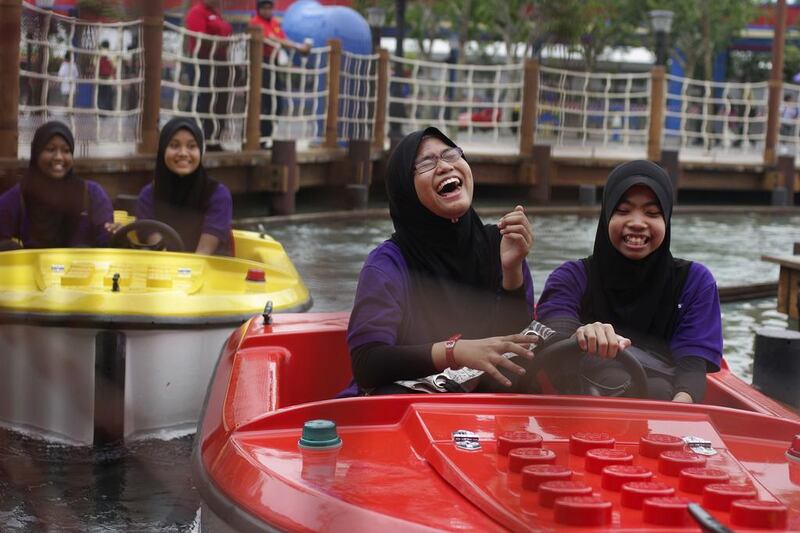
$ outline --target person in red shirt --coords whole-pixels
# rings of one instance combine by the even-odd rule
[[[201,60],[199,69],[193,68],[190,70],[193,81],[195,72],[199,70],[197,106],[195,111],[201,116],[205,139],[215,144],[208,145],[208,150],[219,149],[214,140],[218,141],[223,123],[213,118],[213,114],[224,114],[227,106],[228,93],[222,92],[213,95],[213,113],[209,114],[212,108],[212,94],[208,89],[212,82],[214,87],[227,87],[231,72],[231,66],[210,64],[209,60],[226,60],[228,51],[226,43],[218,42],[208,39],[188,37],[188,56]],[[232,33],[232,26],[221,16],[221,0],[202,0],[191,7],[185,16],[185,28],[190,31],[218,37],[229,37]]]
[[[103,54],[99,57],[98,68],[98,74],[101,80],[109,80],[113,79],[115,74],[114,65],[108,55],[110,47],[109,41],[103,40],[100,47]],[[99,109],[104,110],[111,110],[115,107],[113,106],[114,94],[114,89],[112,85],[98,84],[98,100],[97,104]]]
[[[268,40],[263,47],[263,61],[271,66],[277,64],[277,53],[279,47],[291,48],[306,55],[310,50],[312,44],[308,41],[302,44],[296,43],[287,38],[279,22],[273,15],[274,4],[273,0],[256,0],[256,13],[250,21],[250,26],[261,26],[264,38]],[[273,69],[262,67],[261,115],[271,115],[273,111],[273,100],[275,104],[275,114],[280,115],[282,108],[282,101],[280,96],[264,93],[263,90],[269,89],[273,92],[279,92],[284,90],[283,80],[275,73],[273,87]],[[270,119],[261,120],[260,127],[261,137],[272,137],[272,123]]]

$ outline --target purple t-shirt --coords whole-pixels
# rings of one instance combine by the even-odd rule
[[[360,273],[348,329],[348,344],[351,350],[368,343],[375,342],[390,345],[397,345],[400,338],[404,345],[422,344],[429,342],[426,325],[415,319],[416,315],[408,309],[411,299],[408,268],[399,247],[393,242],[387,240],[376,247],[368,256]],[[523,280],[525,296],[529,309],[533,309],[533,281],[527,263],[523,261]],[[508,334],[517,332],[509,330]]]
[[[710,271],[702,264],[693,262],[690,266],[686,281],[678,304],[679,308],[675,333],[670,341],[670,347],[674,359],[690,356],[701,357],[718,369],[721,361],[723,345],[720,304],[716,282]],[[547,280],[537,308],[537,319],[545,322],[550,319],[565,317],[579,319],[580,315],[581,301],[588,285],[588,276],[583,262],[579,260],[566,262],[553,271]]]
[[[232,219],[232,200],[231,193],[225,185],[219,183],[209,198],[208,206],[204,214],[201,232],[217,237],[220,242],[215,254],[229,254]],[[153,183],[151,182],[141,189],[138,197],[135,215],[138,219],[156,219],[154,201]]]
[[[78,226],[69,237],[65,247],[100,247],[108,245],[109,233],[105,228],[105,224],[113,221],[113,208],[110,200],[100,185],[95,182],[86,180],[89,202],[89,209],[81,215]],[[23,215],[21,185],[16,184],[0,196],[0,240],[13,239],[20,239],[24,247],[30,238],[30,225],[28,217]]]

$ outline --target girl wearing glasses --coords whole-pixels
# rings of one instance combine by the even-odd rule
[[[395,381],[419,379],[452,368],[465,367],[485,371],[484,390],[506,390],[512,384],[508,377],[524,373],[523,369],[501,355],[510,352],[528,358],[533,357],[528,348],[532,338],[517,334],[531,322],[533,305],[533,282],[525,259],[531,248],[534,235],[521,205],[503,216],[497,225],[484,225],[471,206],[474,186],[472,172],[460,149],[438,129],[430,127],[410,134],[399,143],[388,161],[386,185],[395,233],[370,253],[361,271],[348,330],[348,339],[355,382],[360,393],[382,394],[411,392]]]
[[[550,377],[560,392],[593,393],[610,396],[626,396],[631,377],[614,359],[619,351],[629,348],[646,370],[649,398],[691,403],[702,401],[706,387],[706,372],[718,372],[722,354],[721,314],[717,286],[712,273],[702,264],[674,258],[670,251],[671,221],[673,194],[670,178],[662,168],[648,161],[640,160],[622,164],[613,170],[607,180],[592,255],[581,260],[567,262],[551,273],[547,280],[537,308],[538,319],[557,331],[562,337],[575,336],[582,350],[588,354],[581,361],[576,374],[572,370]]]

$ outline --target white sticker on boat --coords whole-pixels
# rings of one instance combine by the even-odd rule
[[[712,446],[711,441],[697,436],[684,436],[682,438],[686,445],[696,454],[708,456],[716,455],[717,451]]]
[[[462,429],[452,432],[452,439],[457,449],[468,451],[473,451],[480,450],[481,447],[478,434],[474,432]]]
[[[62,264],[55,264],[51,265],[51,272],[55,274],[63,274],[65,271],[65,266]]]
[[[177,272],[178,276],[185,277],[190,277],[192,273],[192,269],[188,267],[180,267],[182,268],[178,268]]]

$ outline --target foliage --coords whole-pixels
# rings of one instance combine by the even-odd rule
[[[677,61],[682,66],[686,76],[712,80],[713,57],[718,53],[725,51],[732,40],[754,17],[760,4],[759,0],[646,0],[647,9],[669,9],[675,13],[672,28],[672,60]],[[702,66],[702,73],[698,75],[698,66]]]

